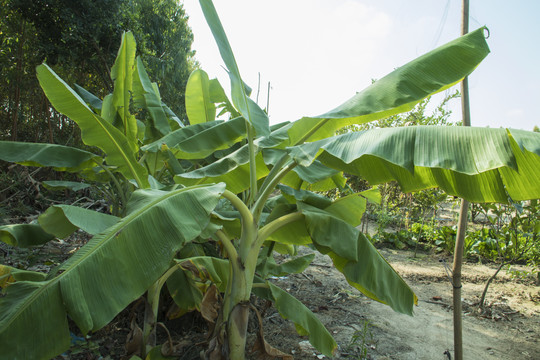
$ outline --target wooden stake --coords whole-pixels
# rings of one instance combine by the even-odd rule
[[[462,199],[459,216],[458,229],[456,237],[454,256],[454,260],[452,272],[453,296],[453,310],[454,332],[454,356],[456,360],[463,360],[462,323],[462,313],[461,290],[462,287],[461,278],[464,243],[467,228],[469,201]],[[466,76],[461,83],[462,103],[462,110],[463,126],[470,126],[470,113],[468,83],[468,79]],[[468,33],[469,21],[469,0],[462,0],[462,19],[461,34],[464,35]]]

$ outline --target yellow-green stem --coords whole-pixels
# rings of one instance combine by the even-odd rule
[[[250,190],[248,203],[250,206],[254,202],[257,197],[257,191],[258,193],[257,185],[257,181],[256,158],[256,154],[254,140],[254,129],[252,125],[246,121],[246,123],[248,142],[249,155],[250,163]]]
[[[288,224],[300,220],[305,216],[300,212],[294,212],[296,213],[291,213],[278,218],[274,220],[260,229],[258,233],[257,245],[260,247],[267,238],[276,231]]]
[[[238,254],[232,242],[228,237],[222,230],[217,230],[216,234],[218,238],[221,242],[230,260],[235,262],[238,261]]]

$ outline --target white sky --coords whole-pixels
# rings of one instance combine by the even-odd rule
[[[264,109],[267,104],[267,85],[271,83],[269,114],[271,123],[297,120],[303,116],[320,114],[332,109],[369,85],[372,79],[377,79],[418,56],[460,35],[461,0],[213,0],[232,47],[244,81],[253,88],[252,99],[256,98],[259,72],[261,79],[259,103]],[[540,116],[535,105],[540,103],[540,28],[537,18],[540,13],[540,1],[534,0],[505,1],[501,0],[470,0],[470,31],[487,24],[491,34],[488,43],[492,52],[469,78],[472,126],[509,127],[530,130],[536,125],[540,126]],[[211,78],[217,77],[222,85],[228,89],[229,79],[222,67],[223,63],[197,0],[183,0],[195,40],[193,46],[198,61]],[[453,119],[461,120],[459,100],[455,100],[451,105]],[[436,104],[441,100],[433,99],[432,103]]]

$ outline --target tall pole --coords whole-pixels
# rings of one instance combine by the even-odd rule
[[[452,274],[453,296],[453,311],[454,333],[454,356],[456,360],[463,360],[462,323],[462,313],[461,290],[462,286],[461,279],[463,253],[465,236],[467,228],[469,201],[462,199],[459,216],[458,229],[456,237]],[[466,76],[461,83],[462,116],[463,126],[470,126],[470,113],[468,83],[468,79]],[[467,34],[469,25],[469,0],[462,0],[462,18],[461,35]]]

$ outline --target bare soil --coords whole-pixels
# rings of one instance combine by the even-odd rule
[[[412,317],[397,313],[387,306],[371,300],[351,289],[343,277],[333,266],[329,258],[318,254],[313,263],[303,274],[296,274],[275,282],[301,300],[318,316],[335,338],[339,346],[335,358],[366,359],[454,359],[453,341],[452,286],[445,266],[451,266],[452,259],[424,254],[415,255],[411,252],[381,249],[382,254],[408,283],[418,296],[419,302]],[[463,269],[463,346],[465,359],[540,359],[540,287],[535,284],[534,279],[518,280],[502,271],[491,285],[487,297],[487,306],[485,312],[479,312],[477,304],[486,281],[495,272],[495,266],[466,262]],[[295,334],[294,326],[283,320],[275,313],[268,313],[266,320],[266,340],[286,353],[293,354],[295,359],[306,359],[325,358],[308,345],[307,338],[302,338]]]
[[[282,279],[276,279],[275,283],[299,299],[318,316],[340,345],[333,359],[453,359],[452,288],[446,267],[451,267],[452,258],[427,254],[415,254],[403,250],[381,249],[380,251],[417,294],[419,302],[412,317],[396,313],[389,307],[368,299],[349,286],[342,275],[334,268],[329,258],[319,254],[303,274],[294,274]],[[465,359],[540,359],[540,288],[533,277],[522,279],[513,278],[508,272],[501,271],[488,292],[486,312],[479,312],[476,306],[486,281],[495,272],[495,264],[465,263],[463,270],[463,338]],[[103,329],[84,338],[73,328],[74,348],[56,359],[120,359],[126,356],[125,344],[134,314],[141,314],[143,307],[137,302],[131,305]],[[274,308],[270,307],[264,313],[263,325],[266,342],[297,359],[325,359],[309,343],[306,338],[298,335],[292,323],[281,318]],[[179,360],[200,359],[200,354],[206,347],[206,324],[197,313],[190,313],[179,319],[164,321],[167,304],[164,300],[162,318],[173,339],[185,345]],[[2,263],[47,272],[49,265],[32,265],[34,259],[47,259],[52,264],[61,262],[66,255],[81,246],[86,239],[77,238],[63,243],[52,242],[38,249],[17,251],[3,247]],[[166,333],[158,328],[159,344],[167,341]]]

